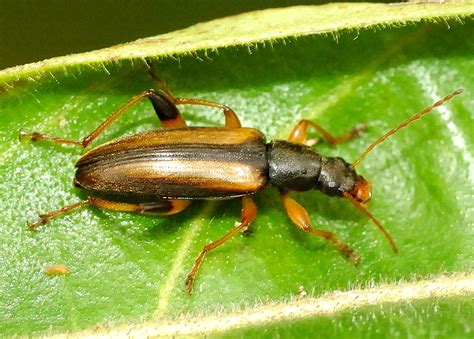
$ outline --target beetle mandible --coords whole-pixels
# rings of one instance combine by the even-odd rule
[[[337,239],[331,232],[313,228],[306,210],[287,194],[292,191],[319,190],[327,195],[346,199],[373,221],[386,238],[395,254],[398,250],[389,232],[366,208],[371,196],[371,184],[354,169],[373,148],[401,129],[462,92],[458,89],[390,130],[371,144],[352,165],[339,157],[325,157],[306,146],[309,127],[315,129],[332,145],[358,137],[366,127],[359,125],[341,136],[334,136],[315,122],[304,120],[299,121],[293,129],[287,141],[277,140],[266,143],[261,131],[251,128],[243,128],[235,112],[227,106],[213,101],[175,97],[164,82],[159,79],[150,67],[149,72],[152,78],[160,82],[161,90],[147,90],[135,96],[116,110],[82,141],[53,137],[36,132],[20,132],[20,138],[28,138],[33,141],[45,140],[60,144],[70,144],[86,148],[108,127],[130,108],[145,98],[150,100],[163,128],[116,139],[91,149],[80,157],[76,164],[75,185],[87,191],[88,198],[40,216],[39,220],[27,224],[32,231],[52,219],[69,211],[86,205],[113,210],[162,215],[171,215],[181,212],[194,200],[242,198],[241,222],[221,238],[203,247],[185,281],[187,292],[191,294],[196,275],[206,254],[249,227],[256,215],[257,209],[251,196],[269,184],[279,189],[284,208],[292,222],[302,230],[325,239],[354,264],[358,263],[360,258],[350,246]],[[222,109],[225,116],[225,127],[187,127],[177,105],[199,105]]]

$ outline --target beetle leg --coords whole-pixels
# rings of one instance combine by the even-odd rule
[[[357,265],[360,259],[358,255],[354,253],[354,250],[348,245],[340,241],[330,232],[322,230],[312,228],[310,220],[307,211],[301,205],[291,198],[285,192],[281,192],[281,197],[286,211],[291,220],[300,228],[305,231],[314,235],[322,237],[333,244],[337,249],[355,265]]]
[[[158,76],[155,71],[152,63],[150,59],[145,59],[145,61],[147,65],[147,72],[150,78],[157,83],[161,90],[166,93],[166,95],[170,98],[174,98],[174,96],[167,85],[167,83]]]
[[[60,144],[66,144],[75,145],[81,147],[82,147],[82,145],[81,141],[73,140],[74,139],[61,138],[49,136],[48,135],[36,132],[28,132],[20,131],[19,134],[19,140],[21,141],[25,138],[29,140],[34,142],[44,140],[55,143]]]
[[[30,230],[36,230],[38,227],[47,223],[53,218],[60,216],[74,209],[76,209],[83,206],[88,204],[90,202],[87,200],[83,200],[85,201],[81,201],[65,206],[58,210],[53,211],[43,214],[41,214],[39,219],[35,222],[32,223],[28,222],[27,225]]]
[[[161,89],[167,96],[173,100],[174,104],[178,105],[182,104],[206,106],[211,107],[219,108],[223,109],[225,117],[225,127],[238,128],[242,126],[237,116],[233,110],[227,106],[213,101],[198,99],[179,98],[175,98],[169,89],[165,81],[164,81],[155,73],[154,68],[150,60],[145,60],[148,67],[147,72],[151,79],[158,83]]]
[[[148,67],[147,71],[150,78],[156,82],[164,93],[173,100],[174,104],[178,105],[182,104],[206,106],[211,107],[219,108],[223,109],[225,117],[225,126],[232,128],[238,128],[242,126],[237,116],[233,110],[229,107],[225,105],[212,101],[199,99],[179,98],[174,97],[167,85],[156,73],[153,66],[151,60],[146,59],[145,61]]]
[[[118,211],[135,212],[143,214],[162,215],[171,215],[179,213],[188,207],[192,201],[188,200],[158,200],[154,202],[141,203],[137,204],[116,202],[94,197],[88,197],[88,199],[68,205],[58,210],[52,211],[45,214],[41,214],[39,219],[35,222],[31,223],[27,223],[28,228],[35,230],[41,225],[48,223],[52,219],[62,215],[74,209],[87,205]]]
[[[143,214],[162,215],[171,215],[176,214],[182,211],[187,208],[190,204],[192,200],[159,200],[152,202],[134,204],[132,203],[117,202],[111,201],[105,199],[94,197],[89,197],[87,202],[91,205],[101,208],[118,211],[135,212]]]
[[[194,265],[192,269],[188,274],[185,283],[187,287],[187,291],[190,295],[192,292],[193,286],[196,274],[198,270],[201,265],[205,255],[212,250],[221,245],[228,240],[240,232],[247,229],[254,219],[256,215],[257,210],[256,206],[254,202],[250,196],[244,196],[242,199],[241,224],[236,227],[219,239],[203,247],[198,257],[195,261]]]
[[[82,143],[83,147],[86,147],[127,110],[145,98],[148,98],[151,102],[162,124],[165,128],[174,127],[185,127],[186,124],[179,111],[173,102],[174,99],[170,97],[164,92],[151,89],[138,94],[120,107],[114,112],[92,132],[87,137],[83,139]]]
[[[143,92],[137,95],[121,106],[115,111],[94,130],[81,141],[78,141],[70,139],[58,138],[49,136],[35,132],[31,133],[20,131],[19,138],[29,138],[33,141],[45,140],[60,144],[73,144],[85,148],[92,142],[108,127],[129,109],[145,98],[148,98],[151,102],[164,128],[171,128],[185,127],[186,124],[182,116],[174,102],[174,98],[168,96],[167,92],[157,91],[151,89]]]
[[[324,129],[319,125],[311,121],[307,120],[300,120],[295,126],[291,132],[288,141],[300,144],[305,144],[307,141],[308,128],[311,127],[317,130],[329,143],[333,145],[359,137],[361,133],[366,130],[366,126],[362,124],[359,124],[349,131],[343,134],[338,136],[334,136]]]
[[[239,119],[235,112],[229,107],[225,105],[212,101],[199,99],[185,98],[175,98],[173,102],[177,105],[197,105],[218,108],[223,109],[225,117],[225,126],[231,128],[240,128],[241,124]]]

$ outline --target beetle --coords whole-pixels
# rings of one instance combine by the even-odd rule
[[[33,141],[45,140],[60,144],[69,144],[87,148],[101,133],[130,108],[144,99],[149,99],[161,123],[163,128],[131,135],[102,144],[84,153],[76,163],[74,184],[87,192],[88,198],[40,216],[36,222],[28,223],[29,228],[34,230],[56,217],[83,206],[88,205],[111,210],[161,215],[174,215],[186,209],[193,200],[242,198],[241,222],[219,239],[203,247],[185,281],[188,293],[192,292],[196,275],[206,254],[249,227],[256,216],[257,208],[251,196],[269,184],[279,189],[284,208],[291,221],[302,230],[325,239],[355,265],[361,259],[350,246],[339,240],[330,232],[314,228],[305,209],[289,196],[289,192],[316,189],[331,197],[338,197],[346,199],[373,221],[386,238],[394,253],[398,251],[394,241],[388,231],[367,209],[371,196],[371,183],[356,172],[355,168],[373,148],[401,129],[462,92],[457,90],[401,123],[373,142],[352,165],[339,157],[326,157],[314,151],[307,145],[309,128],[315,129],[332,145],[358,137],[366,128],[361,124],[341,136],[334,136],[315,122],[307,120],[300,120],[292,130],[288,139],[266,142],[263,133],[257,129],[242,127],[238,117],[230,107],[213,101],[175,97],[166,85],[150,69],[150,76],[161,83],[161,89],[144,91],[131,99],[116,110],[82,141],[53,137],[36,132],[31,133],[20,131],[20,139],[27,138]],[[225,117],[225,127],[187,127],[177,105],[198,105],[222,109]]]

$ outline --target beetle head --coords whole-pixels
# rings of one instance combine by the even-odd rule
[[[370,202],[371,198],[372,184],[359,174],[356,179],[355,186],[354,184],[353,188],[349,193],[355,200],[365,205],[366,205]]]

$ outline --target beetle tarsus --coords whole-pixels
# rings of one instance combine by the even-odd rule
[[[360,256],[356,254],[354,250],[349,246],[343,243],[339,243],[338,246],[338,247],[343,254],[344,254],[346,258],[350,260],[354,266],[357,266],[360,262]]]
[[[367,125],[360,123],[347,132],[341,135],[334,137],[334,139],[329,142],[333,145],[343,142],[350,141],[354,139],[359,138],[363,133],[367,131]]]
[[[47,141],[52,142],[58,144],[65,144],[72,145],[81,146],[81,142],[75,140],[63,138],[54,137],[44,134],[36,132],[26,132],[21,130],[20,129],[18,138],[20,142],[25,138],[32,142],[43,141]]]
[[[359,137],[368,130],[367,125],[360,123],[359,123],[349,132],[350,136],[347,140],[351,140]]]
[[[358,265],[360,261],[360,256],[356,254],[353,248],[341,241],[340,241],[330,232],[312,229],[307,230],[316,235],[321,236],[332,243],[335,246],[337,250],[343,254],[347,259],[351,261],[354,266]]]
[[[195,277],[195,273],[193,272],[189,274],[188,275],[185,281],[186,288],[186,292],[190,295],[192,294]]]
[[[84,201],[79,201],[75,203],[65,206],[58,210],[52,211],[44,214],[40,214],[39,219],[35,222],[31,223],[29,222],[28,221],[27,226],[30,230],[35,231],[38,227],[47,223],[53,218],[60,216],[70,211],[71,210],[78,208],[87,204],[89,204],[89,199]]]
[[[24,141],[22,140],[27,139],[30,141],[35,142],[43,139],[41,134],[37,132],[26,132],[21,130],[19,131],[19,135],[18,137],[19,141]]]
[[[40,226],[46,224],[49,220],[50,219],[46,216],[48,215],[40,215],[40,218],[35,222],[27,222],[27,227],[32,231],[36,231],[39,227]]]

